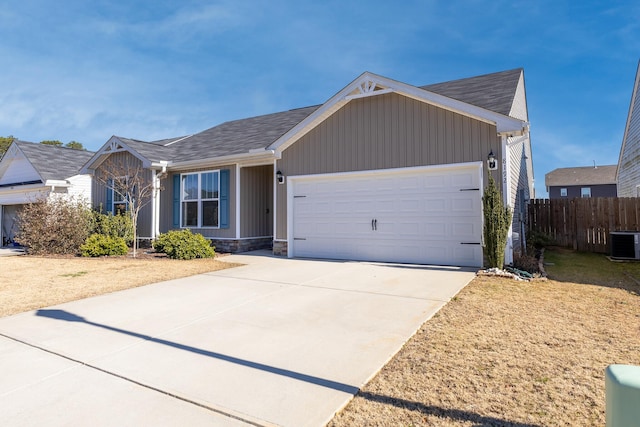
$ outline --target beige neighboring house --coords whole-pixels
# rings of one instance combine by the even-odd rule
[[[640,63],[639,61],[635,79],[623,139],[618,162],[617,181],[617,193],[618,197],[640,197],[640,92],[639,88],[640,80]]]
[[[419,87],[366,71],[320,105],[227,122],[193,135],[150,142],[112,136],[84,167],[82,173],[96,173],[107,159],[144,167],[157,190],[151,201],[140,214],[138,235],[150,239],[167,230],[188,228],[211,239],[218,250],[236,252],[259,248],[273,248],[273,253],[284,256],[481,267],[482,263],[482,195],[490,174],[495,178],[506,202],[515,212],[507,253],[507,261],[521,245],[525,204],[533,194],[533,173],[524,74],[522,68]],[[93,205],[113,209],[119,203],[112,189],[93,180]]]
[[[84,198],[90,203],[91,197],[91,176],[87,174],[80,174],[80,169],[93,156],[93,152],[22,141],[14,140],[0,161],[0,238],[1,246],[11,245],[18,229],[16,219],[19,211],[23,205],[44,197],[58,196],[65,197],[75,196]]]
[[[616,177],[617,165],[605,165],[599,166],[561,168],[553,170],[545,175],[545,183],[550,199],[585,197],[616,197],[617,193]]]

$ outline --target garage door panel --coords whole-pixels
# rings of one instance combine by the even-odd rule
[[[381,171],[365,177],[347,175],[297,180],[291,179],[293,195],[305,196],[293,198],[292,256],[382,261],[480,266],[482,262],[481,237],[481,196],[479,190],[480,166],[474,165],[454,170],[428,169],[403,173]]]

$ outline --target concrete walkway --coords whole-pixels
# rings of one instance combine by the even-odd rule
[[[24,249],[20,247],[0,247],[0,257],[9,256],[25,255]]]
[[[3,425],[18,426],[44,425],[51,426],[88,425],[97,426],[271,426],[323,426],[401,347],[416,330],[475,276],[472,271],[456,268],[274,258],[263,254],[225,256],[226,261],[246,263],[246,266],[141,287],[0,319],[0,417]]]

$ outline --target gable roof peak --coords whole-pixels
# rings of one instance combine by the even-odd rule
[[[508,116],[511,112],[520,80],[524,72],[522,67],[513,69],[475,76],[454,80],[422,86],[420,88],[433,92],[496,112]]]

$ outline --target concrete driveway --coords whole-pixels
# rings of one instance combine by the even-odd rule
[[[246,266],[141,287],[0,319],[0,420],[7,426],[183,426],[271,426],[323,426],[401,347],[417,329],[475,276],[473,271],[458,268],[289,259],[253,254],[224,257],[227,261],[247,263]]]

